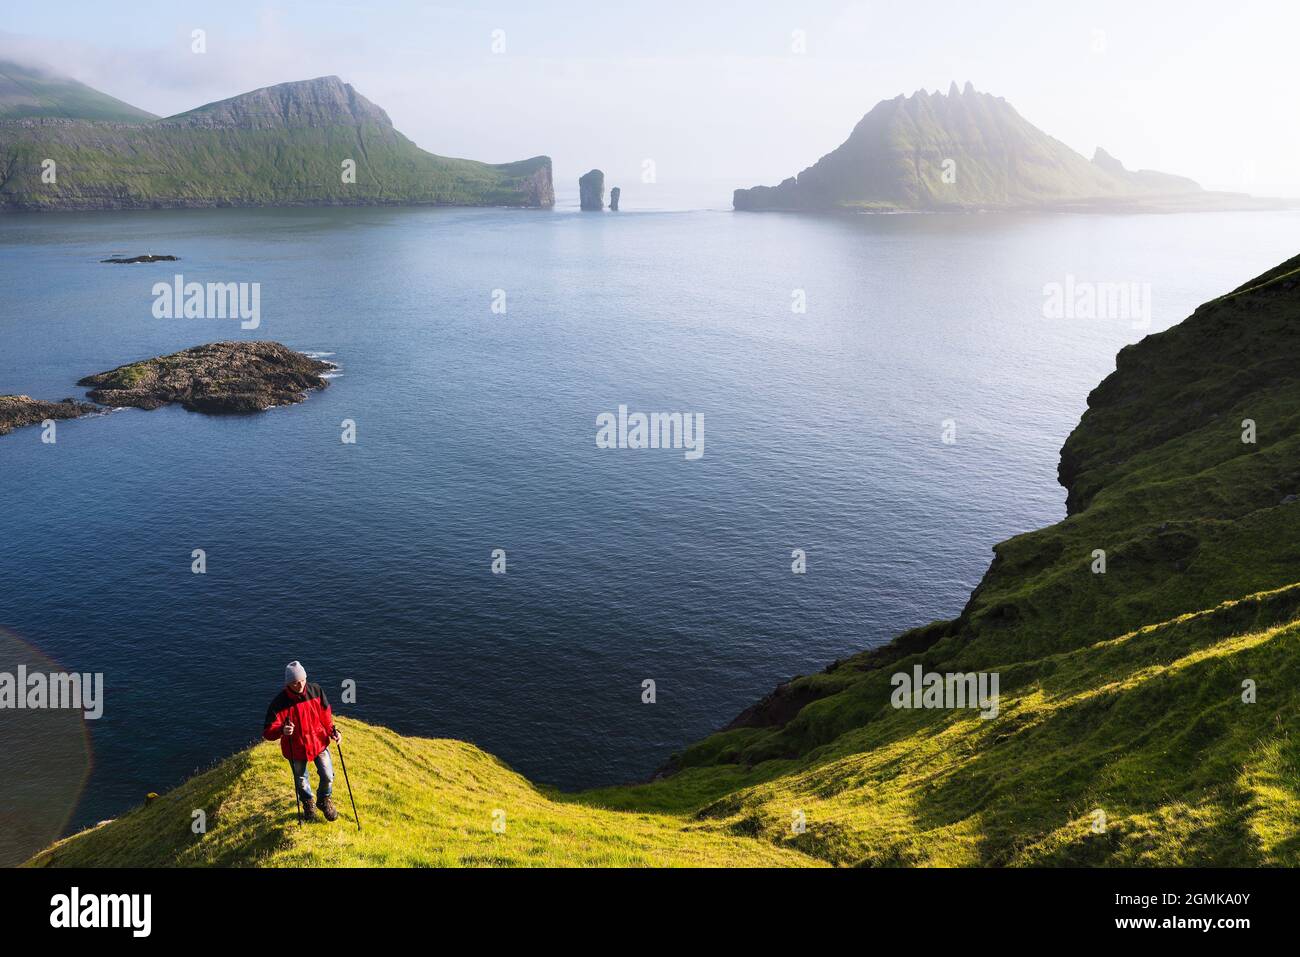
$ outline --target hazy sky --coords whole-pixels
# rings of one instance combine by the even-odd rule
[[[8,3],[0,19],[0,54],[36,57],[102,90],[155,113],[169,114],[271,83],[336,73],[389,112],[397,128],[431,151],[498,162],[549,153],[561,180],[595,165],[605,169],[610,184],[639,182],[643,159],[654,159],[659,183],[770,184],[801,169],[843,141],[857,120],[880,99],[971,80],[977,88],[1006,97],[1027,119],[1087,156],[1100,144],[1128,165],[1181,173],[1209,186],[1300,195],[1300,129],[1294,119],[1295,42],[1300,33],[1300,5],[1292,0],[1062,2],[991,0],[838,3],[580,2],[248,2],[196,3],[156,0],[123,4],[62,0],[58,3]],[[191,53],[191,31],[206,30],[207,53]],[[793,52],[794,31],[804,31],[806,53]],[[495,30],[504,31],[505,52],[492,52]]]

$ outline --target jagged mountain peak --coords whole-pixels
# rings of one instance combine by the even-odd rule
[[[992,99],[1002,100],[1002,97],[993,97],[989,94],[981,94],[968,79],[960,88],[954,79],[950,84],[946,93],[937,88],[931,92],[923,87],[918,89],[911,95],[899,94],[890,101],[881,102],[906,102],[914,100],[936,100],[959,99],[976,95],[988,97]]]

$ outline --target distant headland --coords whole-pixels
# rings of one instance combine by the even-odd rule
[[[395,129],[384,111],[334,75],[262,88],[161,119],[69,79],[10,62],[0,64],[0,210],[83,210],[180,207],[390,205],[446,205],[551,208],[554,204],[551,160],[546,155],[499,165],[426,153]]]

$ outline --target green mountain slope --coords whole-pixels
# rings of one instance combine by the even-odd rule
[[[735,862],[894,865],[1300,865],[1300,286],[1299,256],[1200,308],[1182,324],[1123,350],[1063,449],[1060,474],[1070,496],[1064,521],[998,544],[989,570],[959,618],[907,632],[893,642],[782,686],[723,731],[682,751],[653,783],[562,795],[535,788],[467,745],[412,740],[360,728],[348,752],[355,779],[386,780],[363,798],[362,815],[388,836],[371,847],[337,827],[294,830],[282,765],[268,747],[241,754],[144,809],[62,842],[35,861],[44,864],[245,863],[695,863],[715,854]],[[990,672],[999,676],[999,714],[987,721],[973,709],[895,708],[892,676],[920,665],[927,672]],[[485,836],[484,816],[497,807],[530,820],[530,830]],[[201,843],[187,836],[189,809],[225,807]],[[1254,442],[1242,442],[1246,419],[1254,423]],[[1095,572],[1098,549],[1105,552],[1105,573]],[[779,849],[785,859],[753,857]]]
[[[804,171],[777,186],[735,190],[733,203],[737,210],[774,209],[801,210],[859,209],[870,210],[932,210],[978,208],[1194,208],[1251,205],[1249,197],[1205,192],[1190,179],[1149,171],[1130,172],[1101,149],[1091,162],[1029,123],[1003,98],[977,92],[968,82],[962,91],[953,84],[947,95],[919,91],[910,97],[901,96],[879,103],[858,123],[845,143]]]
[[[685,815],[630,813],[592,808],[533,785],[493,757],[464,742],[401,737],[392,731],[341,718],[344,754],[364,829],[355,828],[340,764],[336,755],[336,799],[342,815],[335,823],[298,823],[290,775],[277,744],[259,743],[120,818],[54,845],[30,862],[42,866],[293,866],[316,865],[383,866],[809,866],[820,862],[756,839],[739,840],[699,827]],[[208,832],[200,837],[192,832],[193,811],[205,811]]]
[[[34,117],[52,117],[124,123],[141,123],[156,119],[154,115],[116,99],[75,80],[35,67],[0,58],[0,120]]]
[[[549,207],[554,201],[549,157],[541,156],[513,163],[495,165],[428,154],[394,129],[387,115],[335,76],[265,88],[163,120],[130,125],[49,118],[32,118],[0,122],[0,207],[32,210],[169,207],[414,204]],[[44,182],[41,173],[46,158],[57,163],[57,181]],[[355,181],[345,182],[344,163],[354,164]]]

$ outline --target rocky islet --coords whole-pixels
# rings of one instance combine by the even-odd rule
[[[104,411],[104,407],[129,407],[150,410],[177,403],[187,410],[209,414],[253,414],[273,407],[301,403],[309,392],[325,388],[328,384],[325,374],[337,368],[334,364],[308,356],[273,341],[225,341],[202,345],[171,354],[131,363],[83,378],[77,384],[90,388],[88,396],[96,405],[69,398],[51,403],[22,395],[0,396],[0,435],[51,419],[69,419]]]

